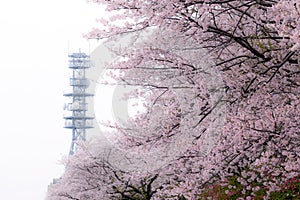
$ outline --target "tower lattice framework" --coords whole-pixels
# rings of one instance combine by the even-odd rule
[[[90,93],[87,93],[87,89],[89,85],[89,81],[86,77],[86,72],[91,66],[90,57],[84,53],[78,52],[80,53],[74,53],[69,56],[69,67],[72,71],[72,74],[70,78],[70,86],[72,87],[72,91],[64,93],[64,96],[70,98],[71,102],[67,103],[65,108],[69,113],[64,117],[65,121],[65,128],[72,130],[72,139],[69,154],[70,155],[74,154],[76,147],[76,141],[81,140],[86,140],[86,129],[93,128],[93,122],[94,116],[87,116],[87,112],[88,108],[87,98],[94,95]]]

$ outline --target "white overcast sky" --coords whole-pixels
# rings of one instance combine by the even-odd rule
[[[58,163],[61,157],[68,153],[71,139],[71,131],[63,129],[64,122],[63,117],[63,104],[68,100],[62,95],[67,86],[69,70],[67,64],[68,48],[70,52],[76,51],[80,48],[84,51],[89,51],[89,42],[82,38],[82,34],[88,32],[95,24],[95,19],[104,13],[94,4],[87,4],[85,0],[53,0],[49,1],[33,0],[0,1],[0,113],[0,199],[9,200],[39,200],[44,199],[48,184],[55,178],[60,176],[63,169]],[[92,41],[91,48],[95,45]]]

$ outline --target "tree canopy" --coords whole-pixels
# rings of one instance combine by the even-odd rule
[[[107,66],[112,71],[112,77],[121,85],[133,85],[141,87],[127,96],[143,97],[148,102],[144,105],[146,111],[129,120],[126,126],[116,126],[116,130],[122,135],[115,143],[130,151],[137,152],[142,155],[146,152],[156,152],[163,145],[174,143],[179,138],[183,141],[189,141],[187,146],[167,163],[154,170],[136,174],[117,168],[105,158],[84,146],[66,162],[66,171],[59,183],[50,187],[48,199],[153,199],[205,199],[213,196],[203,196],[208,187],[216,183],[226,187],[226,195],[231,194],[234,190],[240,190],[240,199],[268,198],[284,184],[294,178],[299,177],[300,155],[300,95],[300,67],[299,63],[300,43],[300,2],[296,0],[163,0],[156,1],[144,0],[93,0],[92,2],[106,6],[112,16],[98,20],[105,27],[101,29],[94,28],[86,37],[96,39],[107,38],[111,40],[123,34],[138,33],[145,30],[154,30],[150,38],[117,53],[123,58]]]

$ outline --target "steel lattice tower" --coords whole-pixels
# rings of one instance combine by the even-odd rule
[[[72,100],[72,103],[67,103],[65,109],[70,113],[64,117],[65,121],[65,128],[72,130],[72,138],[70,150],[68,155],[72,155],[76,149],[76,141],[81,140],[86,140],[86,129],[93,128],[93,121],[94,117],[90,116],[87,116],[88,105],[87,101],[87,97],[93,96],[93,94],[87,93],[87,89],[89,85],[89,81],[86,77],[86,70],[91,67],[90,57],[84,53],[78,52],[80,53],[74,53],[68,56],[69,58],[69,68],[72,69],[72,74],[70,78],[70,85],[73,91],[64,93],[64,95]]]

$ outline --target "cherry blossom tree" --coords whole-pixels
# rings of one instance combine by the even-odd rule
[[[240,95],[245,96],[266,84],[271,83],[273,78],[278,76],[282,77],[280,80],[287,82],[288,77],[297,72],[299,37],[299,2],[295,0],[289,1],[264,1],[238,1],[234,0],[224,1],[183,1],[179,0],[169,1],[140,1],[138,0],[125,2],[116,0],[110,1],[105,1],[97,0],[93,2],[106,5],[108,11],[118,11],[118,13],[112,16],[109,21],[102,19],[98,20],[106,25],[107,29],[103,30],[94,29],[88,36],[90,38],[103,38],[122,33],[135,31],[155,26],[168,28],[179,31],[187,36],[195,38],[206,49],[214,56],[217,68],[225,72],[227,77],[238,70],[240,71],[240,81],[234,81],[232,84],[228,79],[226,83],[230,90],[236,90],[241,93]],[[123,26],[113,22],[123,21],[127,21]],[[234,95],[232,101],[238,97]],[[286,70],[286,66],[290,67]]]
[[[102,199],[123,199],[138,200],[142,199],[146,200],[150,200],[153,196],[161,187],[154,183],[158,177],[158,174],[150,174],[136,181],[132,176],[128,176],[124,171],[113,168],[107,161],[100,157],[94,157],[88,149],[86,144],[79,144],[79,148],[77,150],[75,155],[64,161],[64,164],[66,168],[64,175],[55,183],[49,186],[47,199],[52,200],[64,200],[62,199],[71,200],[92,200],[101,198]]]
[[[229,177],[238,176],[237,181],[243,185],[245,198],[253,198],[260,187],[267,188],[266,198],[284,182],[299,175],[300,157],[300,117],[299,113],[300,71],[299,63],[300,41],[300,2],[296,0],[208,0],[201,1],[185,0],[164,0],[158,1],[136,0],[129,1],[115,0],[93,0],[92,2],[104,5],[113,15],[108,19],[99,19],[105,28],[92,30],[86,37],[96,39],[117,37],[122,34],[137,33],[143,30],[158,30],[150,40],[141,42],[137,47],[115,52],[123,58],[109,65],[113,77],[120,85],[137,86],[143,89],[134,90],[128,97],[143,97],[148,103],[144,105],[146,111],[129,120],[125,127],[117,125],[116,144],[141,154],[150,149],[154,152],[158,152],[159,147],[173,142],[184,134],[191,136],[190,145],[157,171],[147,172],[135,178],[140,181],[127,184],[133,174],[111,166],[108,160],[97,165],[100,171],[96,171],[91,175],[88,171],[101,156],[93,154],[84,162],[84,156],[70,158],[70,165],[60,183],[52,187],[61,194],[72,195],[65,198],[92,199],[98,197],[107,198],[122,197],[122,193],[128,195],[127,188],[139,188],[136,192],[145,190],[145,184],[154,184],[156,188],[147,191],[154,195],[148,198],[159,199],[198,199],[202,190],[210,184],[217,182],[225,184]],[[77,169],[82,169],[83,177],[78,179],[86,180],[89,176],[101,185],[90,190],[93,184],[75,181],[72,177],[81,177]],[[211,144],[213,148],[205,148],[204,142],[214,134],[218,135]],[[61,187],[70,180],[75,185],[68,190]],[[218,120],[223,113],[219,110],[225,111],[226,121]],[[90,167],[73,167],[77,162]],[[137,193],[130,193],[132,199],[136,198]],[[188,46],[195,50],[186,51]],[[202,52],[211,55],[206,58]],[[86,198],[78,195],[92,195]]]

